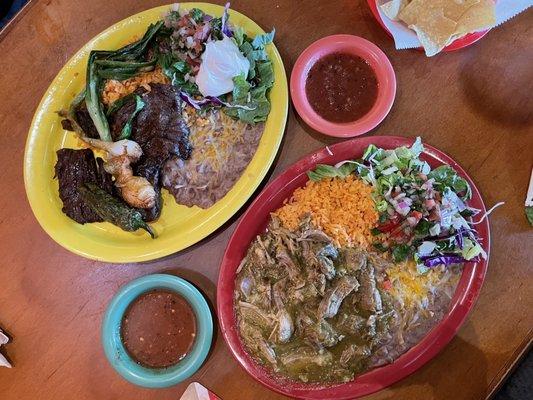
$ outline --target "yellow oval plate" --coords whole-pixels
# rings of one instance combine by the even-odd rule
[[[242,207],[264,178],[275,157],[283,136],[287,116],[288,104],[287,80],[282,60],[274,45],[268,46],[268,52],[274,66],[275,82],[270,94],[272,109],[267,121],[263,135],[255,155],[243,174],[226,196],[209,209],[191,208],[177,204],[168,192],[163,191],[163,211],[158,221],[152,224],[159,237],[153,241],[144,231],[125,232],[109,223],[78,224],[62,213],[62,203],[58,194],[58,183],[54,176],[54,166],[57,160],[56,151],[61,148],[79,148],[79,141],[72,132],[63,130],[56,111],[66,108],[85,85],[85,72],[88,54],[93,49],[116,49],[130,41],[132,37],[141,37],[150,23],[157,22],[171,6],[162,6],[145,11],[118,22],[91,40],[69,60],[53,81],[40,103],[33,119],[26,145],[24,163],[24,179],[26,191],[32,210],[44,230],[60,245],[73,252],[88,258],[109,262],[138,262],[159,258],[186,248],[206,237],[222,225]],[[242,26],[246,33],[251,36],[265,32],[254,22],[236,11],[230,10],[230,22],[236,26]],[[185,10],[196,7],[211,15],[221,16],[224,8],[210,3],[180,3]]]

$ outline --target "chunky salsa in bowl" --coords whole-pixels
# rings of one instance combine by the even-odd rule
[[[202,294],[190,283],[178,277],[165,274],[154,274],[139,278],[123,286],[110,302],[103,320],[101,335],[105,354],[112,367],[123,377],[136,385],[154,388],[167,387],[178,383],[188,378],[198,370],[205,360],[211,346],[213,330],[212,316],[208,305]]]
[[[396,90],[396,81],[393,69],[387,57],[377,46],[362,38],[350,35],[333,35],[319,40],[307,48],[299,57],[294,67],[291,77],[291,95],[296,109],[304,121],[314,129],[328,135],[340,137],[351,137],[363,134],[374,128],[385,118],[393,104]]]

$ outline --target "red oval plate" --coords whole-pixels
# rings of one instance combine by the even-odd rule
[[[389,149],[413,143],[413,139],[390,136],[359,138],[339,143],[310,154],[294,164],[267,186],[255,200],[243,216],[229,242],[222,261],[217,288],[217,311],[223,336],[233,355],[245,370],[253,377],[268,388],[288,396],[305,399],[351,399],[378,391],[407,376],[415,371],[437,355],[454,336],[472,308],[479,294],[486,272],[488,259],[477,263],[466,263],[449,311],[440,323],[425,336],[423,340],[391,364],[372,370],[357,377],[351,382],[329,386],[312,385],[283,380],[270,374],[268,370],[254,362],[244,349],[237,329],[233,305],[234,282],[237,268],[252,240],[265,229],[271,211],[279,208],[295,189],[304,185],[308,179],[306,173],[318,163],[333,164],[343,160],[361,157],[365,148],[370,144]],[[433,167],[443,164],[451,164],[472,186],[473,197],[469,204],[473,207],[486,211],[480,193],[466,173],[455,161],[445,154],[427,144],[421,157]],[[486,219],[477,226],[484,250],[489,254],[490,242],[489,226]]]
[[[458,50],[471,45],[479,40],[485,36],[490,30],[490,29],[485,30],[468,34],[454,41],[443,49],[442,51],[446,52]],[[375,18],[384,30],[392,37],[390,32],[383,22],[377,8],[377,0],[367,0],[369,6]],[[423,49],[421,47],[417,49]]]

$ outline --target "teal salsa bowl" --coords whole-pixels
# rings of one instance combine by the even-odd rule
[[[124,378],[130,382],[137,385],[150,388],[160,388],[172,386],[188,378],[198,370],[205,360],[211,346],[213,331],[213,322],[210,309],[204,297],[192,284],[181,278],[166,274],[152,274],[137,279],[123,286],[113,298],[107,308],[102,325],[101,337],[105,354],[112,367]],[[191,306],[196,316],[197,332],[195,341],[189,354],[175,365],[160,369],[147,368],[140,365],[130,357],[122,343],[120,329],[123,316],[128,307],[137,297],[146,292],[155,289],[164,289],[173,291],[182,296]]]

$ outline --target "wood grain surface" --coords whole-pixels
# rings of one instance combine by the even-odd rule
[[[374,20],[364,0],[329,1],[315,0],[234,0],[231,7],[255,19],[264,29],[277,28],[276,44],[284,60],[288,75],[301,50],[323,36],[339,33],[359,35],[379,45],[389,57],[397,73],[398,93],[391,113],[371,135],[422,136],[424,140],[451,155],[467,170],[481,191],[488,207],[501,200],[507,203],[491,215],[492,248],[488,274],[478,302],[460,332],[442,353],[414,374],[368,399],[487,399],[532,341],[533,313],[533,230],[525,220],[523,204],[533,160],[533,11],[526,12],[493,31],[472,47],[427,59],[419,50],[396,51],[391,40]],[[0,370],[0,400],[49,399],[178,399],[189,381],[199,381],[224,399],[283,399],[259,385],[231,357],[218,331],[208,361],[188,382],[163,390],[142,389],[122,380],[105,360],[99,337],[101,320],[107,304],[119,287],[134,278],[154,272],[171,272],[194,282],[215,305],[215,287],[222,253],[241,213],[214,234],[194,247],[159,261],[140,264],[114,265],[85,260],[64,250],[45,234],[34,218],[25,197],[22,174],[23,150],[30,121],[42,94],[65,62],[90,38],[122,18],[165,2],[154,0],[33,0],[0,36],[0,151],[2,187],[0,201],[0,323],[14,339],[5,349],[15,368]],[[306,154],[334,141],[309,130],[291,109],[283,145],[269,179]]]

